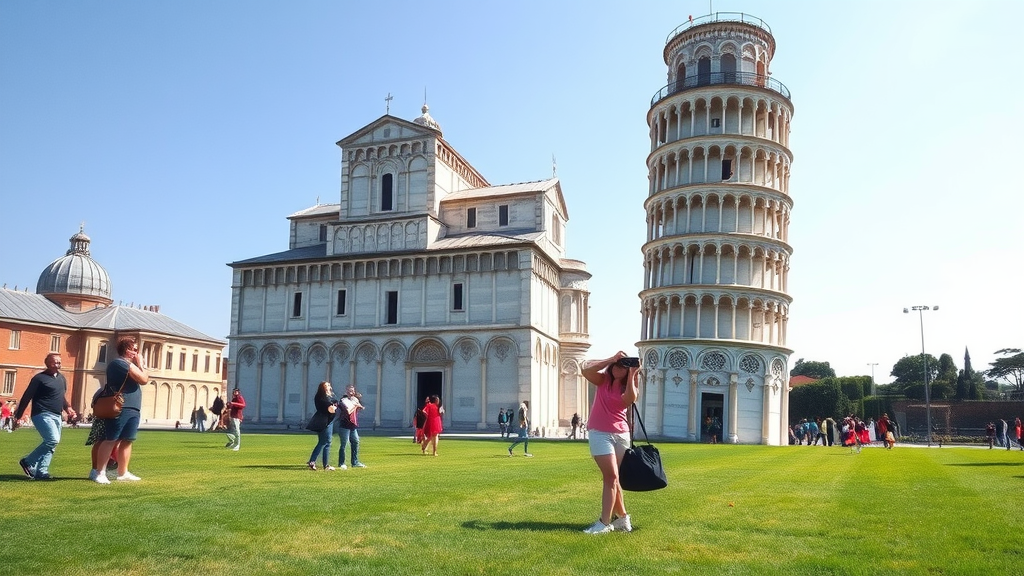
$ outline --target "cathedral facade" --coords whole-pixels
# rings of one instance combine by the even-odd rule
[[[410,122],[388,114],[339,141],[342,163],[339,203],[312,206],[289,216],[289,239],[286,251],[233,262],[231,326],[229,340],[229,385],[239,387],[247,400],[246,420],[278,424],[302,424],[313,411],[312,398],[319,381],[328,380],[338,389],[351,382],[362,395],[361,427],[406,428],[425,397],[436,393],[442,400],[446,429],[479,430],[496,427],[497,412],[531,400],[535,431],[545,435],[567,424],[573,413],[587,410],[587,387],[579,371],[589,344],[587,330],[588,273],[584,263],[566,258],[567,209],[558,179],[493,186],[448,143],[425,105],[421,116]]]

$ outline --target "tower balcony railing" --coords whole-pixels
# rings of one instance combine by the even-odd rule
[[[716,72],[686,77],[682,80],[668,84],[656,93],[650,102],[652,107],[661,100],[674,94],[690,89],[713,85],[735,85],[752,86],[769,89],[790,100],[790,92],[785,85],[767,75],[750,72]]]
[[[670,44],[676,36],[689,29],[704,24],[720,22],[739,22],[756,26],[771,34],[771,30],[767,23],[761,19],[750,15],[738,12],[717,12],[706,15],[696,18],[692,18],[680,25],[669,34],[665,43]]]

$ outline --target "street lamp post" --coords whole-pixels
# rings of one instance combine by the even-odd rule
[[[877,391],[875,382],[874,371],[874,367],[878,365],[878,363],[868,363],[867,365],[871,367],[871,388],[870,388],[872,396],[877,396]]]
[[[931,447],[932,443],[932,428],[930,396],[929,374],[925,347],[923,321],[923,311],[932,310],[936,311],[940,308],[937,306],[911,306],[913,307],[903,309],[903,313],[908,313],[912,310],[919,312],[920,325],[921,329],[922,354],[922,358],[924,365],[924,384],[926,408],[926,438],[928,446]]]

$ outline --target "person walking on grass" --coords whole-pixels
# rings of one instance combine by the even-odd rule
[[[228,440],[225,447],[234,451],[239,451],[240,447],[240,426],[244,413],[244,409],[246,405],[245,400],[237,386],[233,391],[232,398],[226,405],[225,409],[229,415],[227,436]]]
[[[602,474],[602,501],[600,518],[583,532],[589,534],[599,534],[615,531],[631,532],[632,528],[630,517],[625,508],[622,488],[619,482],[619,467],[626,451],[630,446],[629,408],[637,401],[639,393],[638,371],[640,366],[636,358],[629,358],[621,350],[611,357],[588,365],[583,369],[583,375],[596,389],[588,423],[590,452]]]
[[[513,456],[513,449],[520,443],[524,443],[524,457],[532,457],[528,450],[530,418],[529,411],[529,400],[523,400],[518,411],[518,435],[516,439],[508,448],[509,457]]]
[[[311,454],[307,465],[312,470],[316,470],[316,460],[321,457],[323,470],[332,472],[335,468],[329,465],[330,450],[333,436],[334,424],[338,401],[333,392],[331,382],[324,381],[319,384],[314,397],[315,412],[305,428],[318,434],[318,441]]]
[[[441,403],[439,396],[435,395],[431,395],[428,400],[427,404],[424,406],[425,420],[423,431],[423,438],[421,444],[421,453],[426,456],[426,449],[429,444],[432,448],[432,455],[437,457],[437,446],[440,434],[443,430]]]
[[[67,383],[64,375],[60,373],[61,357],[56,353],[49,353],[44,360],[45,370],[33,377],[22,396],[14,415],[16,421],[21,419],[30,401],[32,405],[31,419],[43,441],[29,454],[18,461],[22,470],[30,479],[50,480],[49,467],[55,450],[61,439],[62,419],[62,412],[67,412],[69,418],[74,418],[75,413],[66,398]]]

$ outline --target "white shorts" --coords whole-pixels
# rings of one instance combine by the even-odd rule
[[[620,433],[612,433],[593,430],[588,431],[588,439],[591,456],[600,456],[614,454],[620,459],[630,445],[630,436],[628,432]]]

